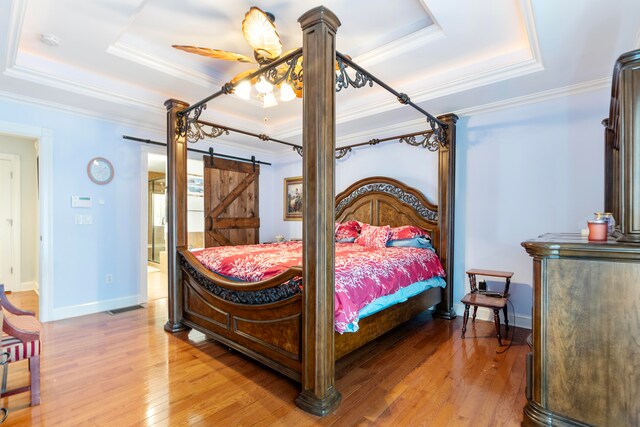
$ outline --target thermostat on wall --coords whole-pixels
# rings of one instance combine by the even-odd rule
[[[75,208],[91,208],[92,206],[92,200],[90,196],[72,196],[72,207]]]

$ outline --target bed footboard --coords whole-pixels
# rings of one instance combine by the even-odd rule
[[[300,293],[275,302],[262,304],[245,304],[228,301],[210,292],[195,276],[197,272],[186,263],[181,266],[182,275],[181,288],[183,307],[182,323],[242,353],[247,355],[295,380],[300,382],[302,344],[301,339],[301,315],[302,306]]]

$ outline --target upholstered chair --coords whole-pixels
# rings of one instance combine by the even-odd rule
[[[0,365],[5,366],[8,362],[8,353],[3,353],[0,342]],[[8,411],[5,407],[0,407],[0,424],[4,422],[8,415]],[[2,310],[0,310],[0,331],[2,328],[4,317]],[[0,374],[3,382],[4,378],[4,370],[0,370]]]
[[[29,391],[31,395],[31,406],[39,405],[40,401],[40,359],[42,326],[35,316],[34,312],[19,309],[9,302],[4,291],[4,285],[0,283],[0,304],[5,314],[2,326],[2,351],[7,354],[5,357],[7,362],[4,366],[4,374],[2,380],[1,397]],[[6,390],[8,370],[9,365],[22,360],[28,360],[30,375],[30,384],[10,390]]]

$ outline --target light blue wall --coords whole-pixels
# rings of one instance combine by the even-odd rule
[[[139,276],[141,265],[139,258],[140,214],[140,149],[136,144],[123,142],[122,134],[141,134],[135,129],[107,121],[12,101],[0,100],[0,117],[5,121],[17,124],[47,128],[53,131],[53,264],[53,312],[63,309],[136,296],[139,288]],[[86,169],[88,161],[97,155],[110,160],[115,170],[115,177],[112,182],[105,186],[96,185],[89,180]],[[86,209],[71,208],[71,195],[92,196],[94,207]],[[92,215],[93,225],[74,225],[74,219],[77,214]],[[113,283],[105,284],[105,274],[113,274]],[[147,131],[143,135],[154,136]],[[104,200],[104,205],[99,204],[100,199]]]
[[[521,246],[521,242],[549,232],[580,232],[593,212],[603,210],[604,188],[604,149],[602,119],[608,115],[609,103],[609,88],[464,118],[460,124],[457,163],[458,193],[456,197],[455,300],[459,300],[469,288],[464,273],[470,267],[513,271],[511,298],[519,315],[530,319],[532,299],[532,261]]]
[[[141,183],[147,179],[141,175],[142,152],[140,143],[123,140],[122,134],[164,141],[166,134],[128,126],[102,119],[0,98],[0,121],[53,130],[53,245],[52,250],[53,258],[52,315],[55,319],[138,303],[140,279],[146,268],[141,256],[140,244],[142,229]],[[261,235],[272,235],[276,222],[271,204],[274,192],[272,173],[269,166],[262,166],[260,182],[260,210],[262,218]],[[106,157],[114,166],[116,176],[108,185],[95,185],[87,176],[87,163],[95,156]],[[271,162],[271,156],[239,149],[219,148],[218,152],[245,157],[255,154],[259,160]],[[71,195],[90,196],[93,200],[93,208],[71,208]],[[75,225],[75,215],[92,215],[93,225]],[[113,274],[113,283],[105,283],[106,274]],[[160,122],[164,125],[164,117],[159,117]]]
[[[603,157],[601,120],[608,114],[608,88],[496,111],[462,116],[458,127],[454,294],[457,302],[469,287],[464,273],[467,268],[474,267],[514,271],[512,299],[518,316],[526,322],[530,319],[532,274],[531,261],[519,244],[544,232],[579,232],[592,212],[603,209]],[[0,100],[0,115],[3,121],[52,129],[54,151],[53,206],[54,312],[137,297],[142,265],[140,258],[141,212],[141,151],[138,143],[122,141],[123,133],[163,141],[165,136],[107,121],[12,101]],[[380,146],[361,148],[336,164],[336,193],[357,180],[372,175],[389,175],[417,188],[436,200],[437,154],[392,142]],[[276,163],[262,168],[260,183],[261,241],[271,240],[277,233],[289,238],[301,236],[301,223],[282,220],[283,178],[301,175],[301,159],[295,154],[278,157],[256,154],[259,159]],[[110,159],[116,170],[114,181],[104,187],[93,184],[86,176],[86,163],[96,155]],[[92,209],[72,209],[70,202],[71,195],[91,196],[95,204]],[[74,225],[75,214],[92,214],[94,225]],[[243,156],[255,154],[241,149],[221,148],[217,151]],[[105,274],[113,274],[114,283],[104,284]]]
[[[608,114],[609,88],[484,113],[463,115],[458,123],[455,225],[454,301],[458,312],[463,308],[457,303],[468,290],[468,281],[464,272],[471,267],[513,271],[512,298],[520,325],[530,325],[532,278],[532,261],[521,246],[521,242],[547,232],[577,232],[586,227],[586,219],[594,212],[603,209],[603,131],[600,122]],[[336,163],[336,193],[366,176],[383,175],[398,179],[419,189],[435,201],[437,196],[437,153],[392,142],[379,146],[361,148]],[[280,183],[285,176],[301,175],[302,166],[299,159],[290,157],[274,170],[275,177]],[[301,235],[301,223],[281,222],[277,232],[287,237]],[[282,195],[278,194],[278,203],[282,203]]]

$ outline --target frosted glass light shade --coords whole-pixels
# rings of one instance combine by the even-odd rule
[[[277,105],[277,102],[273,93],[272,92],[264,95],[263,100],[263,104],[264,108],[268,108]]]
[[[288,101],[292,100],[296,97],[295,93],[292,88],[288,83],[283,83],[280,88],[280,100],[285,102]]]
[[[250,97],[251,88],[251,84],[249,80],[245,80],[235,87],[234,92],[237,96],[243,99],[248,100]]]
[[[258,80],[255,85],[256,90],[261,94],[268,94],[273,92],[273,88],[272,84],[265,80],[263,76],[260,76]]]

